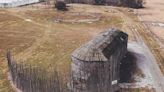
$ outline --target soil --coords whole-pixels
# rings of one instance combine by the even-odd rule
[[[158,45],[153,47],[153,52],[155,52],[158,62],[158,63],[160,67],[162,72],[164,73],[164,31],[163,33],[164,28],[161,23],[164,23],[164,13],[163,0],[147,0],[145,6],[144,4],[145,8],[143,9],[141,9],[135,10],[135,12],[139,17],[140,21],[144,23],[143,24],[147,27],[145,28],[148,28],[147,32],[151,34],[151,38],[155,40]]]

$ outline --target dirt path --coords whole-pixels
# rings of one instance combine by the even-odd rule
[[[154,62],[148,63],[149,66],[150,64],[150,68],[152,75],[152,77],[153,75],[157,84],[158,90],[157,92],[164,92],[164,75],[162,75],[162,73],[164,74],[164,31],[163,33],[164,29],[164,1],[162,0],[147,0],[146,3],[145,8],[143,9],[135,10],[135,13],[138,15],[139,19],[143,24],[145,28],[146,28],[145,33],[149,34],[150,37],[147,36],[148,40],[149,47],[150,47],[153,53],[156,57],[157,62],[156,63],[153,59]],[[149,52],[150,56],[153,56],[150,54]],[[159,65],[160,69],[158,67]],[[148,48],[147,49],[148,51]]]
[[[164,92],[164,78],[158,64],[157,63],[157,62],[154,55],[153,55],[151,51],[145,42],[145,40],[142,40],[145,38],[141,37],[145,34],[147,34],[145,31],[142,35],[140,31],[144,31],[147,29],[143,27],[140,23],[136,22],[131,18],[126,15],[125,13],[121,13],[121,17],[122,16],[127,27],[124,28],[128,28],[126,30],[132,31],[135,42],[137,42],[138,45],[142,47],[142,52],[145,58],[145,62],[148,69],[148,71],[151,75],[153,82],[153,86],[156,90],[156,92]]]
[[[143,9],[135,10],[136,14],[138,15],[139,19],[147,29],[146,31],[150,34],[155,41],[159,45],[154,48],[154,52],[156,52],[156,56],[158,60],[158,63],[164,75],[164,31],[163,33],[164,29],[164,6],[163,8],[164,4],[164,1],[162,0],[147,0],[146,3],[145,8]],[[150,40],[152,40],[151,38]]]
[[[164,32],[163,34],[164,26],[164,6],[163,8],[164,4],[164,1],[162,0],[146,0],[145,8],[143,9],[136,10],[136,12],[139,16],[140,17],[140,21],[147,25],[151,30],[149,31],[152,31],[153,35],[155,35],[159,42],[162,42],[160,43],[164,44],[163,39],[164,41]]]

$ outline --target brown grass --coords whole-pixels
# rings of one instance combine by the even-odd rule
[[[5,54],[7,49],[11,49],[14,55],[14,59],[16,59],[16,61],[24,61],[25,63],[29,63],[34,65],[35,66],[39,66],[48,69],[49,66],[57,65],[59,69],[61,72],[66,71],[69,69],[70,60],[70,56],[73,51],[74,50],[82,44],[84,43],[100,32],[110,27],[116,27],[120,28],[122,22],[120,17],[116,16],[103,14],[102,12],[95,12],[100,14],[102,16],[101,17],[100,21],[91,23],[90,24],[86,23],[73,23],[75,24],[67,23],[55,23],[51,21],[50,20],[57,16],[62,15],[60,17],[68,19],[75,17],[75,15],[72,16],[71,14],[68,16],[62,12],[57,12],[53,10],[35,9],[34,10],[29,8],[17,8],[15,9],[1,9],[0,12],[0,25],[0,51],[2,52],[0,55],[0,92],[12,92],[12,90],[7,79],[7,67],[6,63]],[[91,18],[90,16],[86,15],[79,17],[81,19],[87,18]],[[88,14],[95,13],[94,11],[90,10],[92,12],[84,11],[82,12]],[[80,9],[75,9],[74,12],[81,12]],[[31,18],[32,22],[28,21],[24,21]],[[87,10],[92,9],[94,9],[89,6]],[[73,11],[68,11],[68,13],[70,12],[71,13]]]
[[[115,9],[111,7],[103,6],[81,5],[71,5],[69,11],[65,12],[58,12],[54,10],[48,9],[40,9],[22,8],[8,9],[4,9],[0,10],[0,47],[0,51],[3,51],[0,55],[0,92],[12,92],[11,88],[7,79],[7,68],[6,64],[5,53],[7,49],[12,49],[14,55],[14,59],[19,62],[22,61],[31,64],[35,66],[39,66],[48,70],[49,66],[57,66],[59,70],[63,74],[69,70],[70,66],[70,56],[73,51],[82,44],[86,42],[94,36],[100,32],[112,27],[122,28],[123,22],[121,16],[118,12],[109,12],[111,11],[115,11]],[[56,18],[60,15],[61,18],[69,19],[73,19],[76,15],[71,15],[71,12],[77,12],[77,13],[81,12],[85,14],[94,14],[94,13],[98,14],[102,17],[99,21],[91,23],[55,23],[52,19]],[[132,31],[124,30],[129,33],[130,39],[134,39]],[[78,19],[93,18],[85,15],[77,18]],[[31,22],[24,20],[31,19]]]

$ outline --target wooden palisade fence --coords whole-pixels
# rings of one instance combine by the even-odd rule
[[[110,30],[103,32],[88,43],[84,45],[76,50],[75,51],[72,56],[72,62],[71,71],[67,71],[69,72],[63,76],[60,75],[60,73],[56,67],[52,66],[51,72],[44,69],[40,67],[36,67],[32,66],[34,65],[17,62],[12,58],[10,51],[7,52],[7,56],[9,72],[10,79],[13,85],[13,86],[17,88],[23,92],[154,92],[146,89],[134,89],[128,88],[124,89],[119,88],[119,67],[120,61],[124,56],[125,53],[127,49],[127,35],[124,33],[115,29],[110,29]],[[100,58],[101,58],[100,61],[96,61]],[[95,58],[99,55],[98,59]],[[93,53],[94,51],[95,55],[93,55],[92,51]],[[87,58],[82,58],[80,57],[85,57]],[[96,57],[93,58],[93,56],[96,56]],[[94,48],[91,46],[95,46]],[[90,53],[88,54],[85,53]]]

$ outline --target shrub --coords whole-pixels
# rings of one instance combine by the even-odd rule
[[[144,3],[144,1],[142,0],[120,0],[121,4],[128,7],[133,8],[142,8]]]
[[[143,0],[128,0],[130,2],[128,6],[132,8],[142,8],[143,7]],[[131,2],[130,1],[131,1]],[[132,1],[133,1],[133,2]]]
[[[101,5],[105,4],[105,0],[95,0],[95,4],[100,5]]]
[[[66,5],[67,4],[63,1],[57,1],[55,4],[55,8],[58,10],[63,10],[61,11],[67,10]]]

